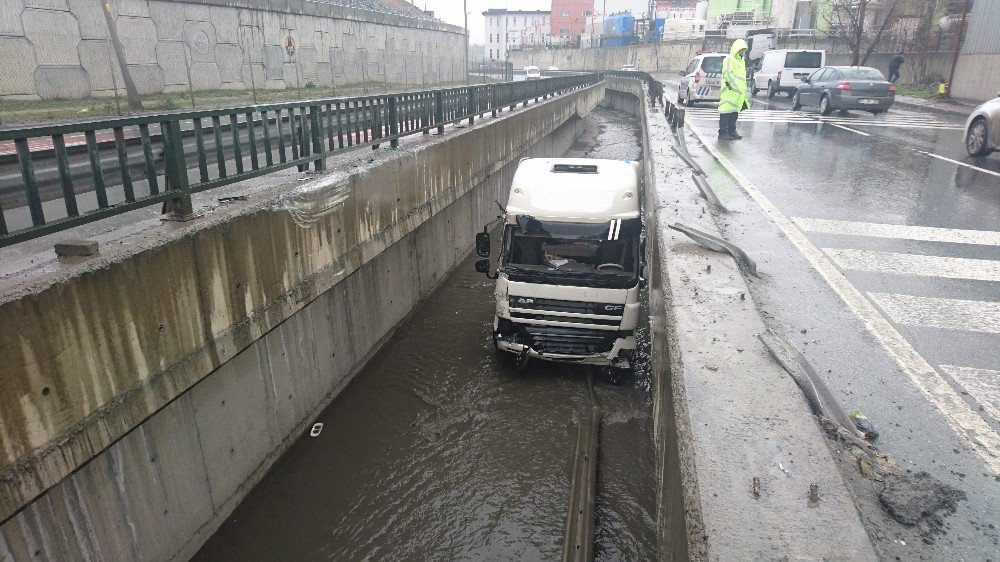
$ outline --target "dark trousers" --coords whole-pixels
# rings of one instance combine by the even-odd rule
[[[900,77],[899,69],[891,69],[890,68],[889,73],[887,80],[892,83],[895,83]]]
[[[729,113],[720,113],[719,118],[719,135],[722,135],[735,132],[736,130],[736,125],[739,114],[738,112],[733,112]]]

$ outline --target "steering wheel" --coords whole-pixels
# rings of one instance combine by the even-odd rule
[[[619,270],[624,272],[625,270],[623,266],[617,263],[605,263],[597,266],[596,269],[601,270],[599,269],[606,268],[615,268]]]

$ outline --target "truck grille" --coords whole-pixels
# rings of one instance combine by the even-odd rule
[[[581,302],[529,297],[512,296],[509,299],[509,306],[513,308],[555,312],[576,313],[609,316],[622,316],[624,312],[624,304]]]
[[[571,328],[540,326],[522,325],[522,329],[529,338],[531,347],[536,351],[542,353],[577,355],[587,355],[611,352],[617,333],[594,330]]]

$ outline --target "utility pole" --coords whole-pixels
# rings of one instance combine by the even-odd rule
[[[469,84],[468,62],[470,43],[468,20],[467,0],[463,0],[463,7],[465,30],[465,55],[464,59],[465,69],[466,83]]]
[[[963,7],[961,22],[959,28],[956,38],[956,44],[950,73],[948,83],[948,96],[952,90],[953,82],[961,47],[965,29],[967,15],[970,2],[969,0],[965,0]]]
[[[111,14],[110,0],[101,0],[102,6],[102,10],[116,57],[118,61],[125,86],[128,105],[133,110],[142,110],[143,106],[136,87],[132,79],[126,63],[124,51],[118,36],[116,26]]]

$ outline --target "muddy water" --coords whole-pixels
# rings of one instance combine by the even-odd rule
[[[471,256],[397,331],[393,338],[317,420],[326,423],[321,436],[297,441],[196,556],[195,560],[516,559],[523,561],[560,558],[578,414],[588,411],[587,371],[579,367],[536,362],[520,372],[494,353],[490,336],[493,308],[492,282],[473,271]],[[618,388],[597,381],[596,393],[605,416],[601,425],[597,517],[598,559],[650,560],[655,554],[655,491],[649,370],[643,366]],[[600,108],[588,118],[588,132],[570,155],[636,159],[640,153],[633,118]]]

